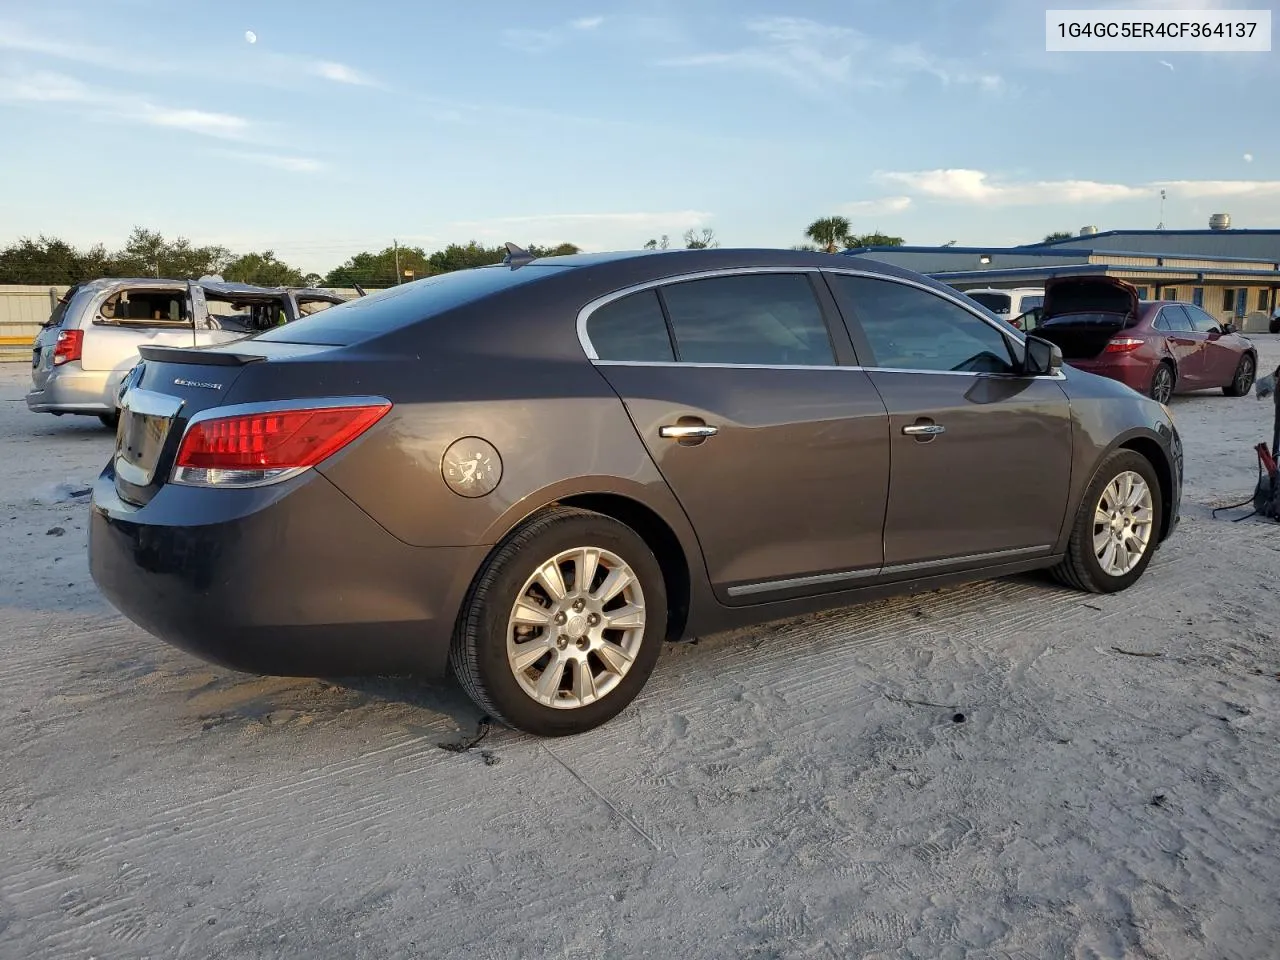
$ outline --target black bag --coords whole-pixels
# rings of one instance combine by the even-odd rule
[[[1254,509],[1258,515],[1275,520],[1280,520],[1280,473],[1272,473],[1268,474],[1264,472],[1260,476],[1253,497],[1253,503]]]

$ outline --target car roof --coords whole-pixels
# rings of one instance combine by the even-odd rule
[[[78,285],[82,289],[102,290],[117,286],[125,286],[143,289],[170,289],[176,287],[184,287],[189,283],[193,282],[208,292],[223,296],[250,295],[279,295],[291,288],[283,287],[267,287],[250,284],[210,279],[191,281],[184,279],[145,277],[110,277],[86,281]],[[314,293],[327,295],[322,289],[315,288]],[[312,288],[295,288],[300,290],[305,289],[312,293]]]

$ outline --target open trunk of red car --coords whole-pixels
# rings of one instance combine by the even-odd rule
[[[1045,301],[1036,335],[1059,346],[1067,362],[1088,360],[1098,356],[1117,333],[1137,322],[1140,302],[1135,287],[1121,280],[1107,277],[1068,277],[1047,281]]]

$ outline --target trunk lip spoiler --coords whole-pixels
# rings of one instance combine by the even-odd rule
[[[214,348],[164,346],[154,345],[139,345],[139,354],[143,360],[184,364],[196,364],[220,366],[241,366],[251,363],[264,361],[268,358],[263,355],[221,350]]]

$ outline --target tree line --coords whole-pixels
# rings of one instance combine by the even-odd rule
[[[0,284],[65,285],[105,277],[156,277],[170,279],[192,279],[215,274],[228,281],[270,286],[383,287],[452,271],[500,263],[507,254],[506,246],[487,246],[474,240],[429,253],[421,247],[393,244],[379,251],[362,251],[325,274],[305,271],[279,259],[272,250],[236,253],[220,245],[197,246],[185,237],[169,239],[156,231],[136,226],[122,248],[110,251],[101,243],[82,250],[56,237],[22,238],[0,250]],[[813,243],[797,245],[796,249],[823,249],[833,252],[840,248],[877,245],[902,245],[902,239],[878,233],[853,235],[847,218],[836,216],[817,219],[804,232]],[[681,238],[684,249],[710,249],[720,245],[713,229],[687,230]],[[525,248],[537,257],[578,253],[580,248],[570,242],[551,246],[529,245]],[[642,244],[645,249],[670,249],[673,243],[665,233]]]

